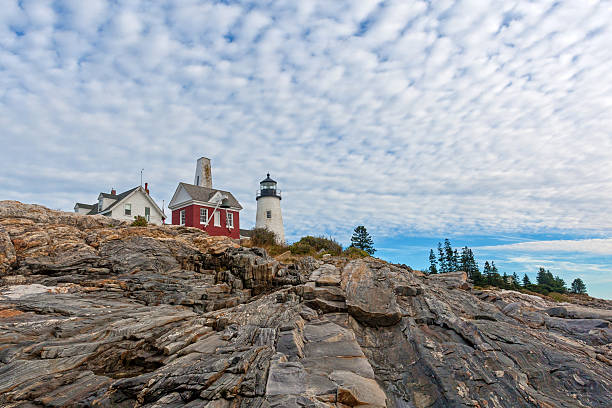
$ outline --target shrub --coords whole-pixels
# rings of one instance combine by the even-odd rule
[[[312,249],[312,252],[319,253],[328,253],[336,256],[342,254],[342,246],[332,238],[318,237],[311,236],[307,236],[300,239],[300,240],[292,245],[301,244],[297,248],[302,251],[306,250],[306,245]]]
[[[352,247],[349,247],[343,251],[343,255],[349,258],[354,259],[366,257],[370,256],[367,251],[354,247],[350,246]]]
[[[289,250],[290,250],[292,254],[299,255],[314,255],[316,254],[316,250],[310,245],[304,242],[299,241],[289,246]]]
[[[564,302],[569,301],[568,297],[560,293],[555,292],[551,292],[547,295],[551,298],[557,302]]]
[[[271,231],[266,228],[253,228],[251,236],[251,244],[255,246],[263,246],[263,247],[275,245],[277,242],[277,238],[275,232]]]
[[[131,226],[141,227],[145,227],[149,224],[148,223],[145,217],[141,216],[136,216],[134,221],[132,222]]]

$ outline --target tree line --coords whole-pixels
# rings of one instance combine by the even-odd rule
[[[445,273],[459,271],[464,271],[475,286],[492,286],[507,289],[519,290],[524,289],[546,295],[552,292],[564,294],[569,293],[587,294],[586,286],[580,278],[576,278],[568,289],[564,280],[558,276],[554,276],[550,271],[540,267],[536,279],[536,283],[532,283],[526,273],[521,280],[515,271],[511,276],[505,272],[501,275],[494,262],[485,261],[482,272],[481,272],[472,250],[465,245],[460,251],[453,249],[449,239],[445,239],[444,244],[438,243],[437,254],[431,248],[429,256],[430,265],[426,273],[430,274]]]

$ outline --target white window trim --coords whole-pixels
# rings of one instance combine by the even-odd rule
[[[220,213],[219,211],[215,210],[215,211],[213,216],[214,226],[219,227],[221,226]]]
[[[124,204],[124,215],[129,216],[133,215],[132,214],[132,208],[131,203],[128,203]],[[130,211],[129,212],[129,213],[126,212]]]
[[[145,219],[148,221],[150,221],[151,216],[150,212],[151,213],[150,207],[145,207]],[[147,209],[149,210],[149,214],[147,216]]]
[[[200,224],[203,225],[207,226],[208,224],[208,208],[200,208]],[[204,216],[203,214],[204,211]]]
[[[186,214],[184,209],[179,211],[179,221],[180,225],[184,226],[186,221]]]
[[[233,229],[234,227],[234,214],[229,212],[226,212],[226,220],[227,228],[229,229]]]

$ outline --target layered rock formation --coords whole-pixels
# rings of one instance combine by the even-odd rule
[[[607,407],[612,405],[612,304],[601,300],[594,306],[555,303],[513,291],[474,291],[461,273],[430,277],[378,260],[304,259],[292,264],[281,264],[259,249],[242,248],[228,239],[209,237],[198,230],[174,226],[134,228],[101,216],[81,216],[13,202],[0,202],[0,407],[444,407],[463,406],[486,407]]]

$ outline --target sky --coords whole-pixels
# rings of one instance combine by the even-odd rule
[[[204,1],[2,0],[0,22],[0,197],[71,211],[76,202],[94,203],[100,191],[123,191],[140,184],[141,168],[155,200],[168,203],[179,181],[193,182],[196,159],[204,155],[212,160],[214,187],[231,191],[242,204],[241,227],[254,225],[257,185],[269,171],[283,192],[282,211],[289,242],[307,234],[330,236],[347,245],[355,225],[366,225],[382,258],[425,269],[429,249],[448,236],[454,246],[470,245],[479,261],[494,260],[501,271],[534,274],[541,265],[567,280],[582,277],[591,295],[612,298],[612,52],[612,6],[609,1],[479,1],[338,0]]]

